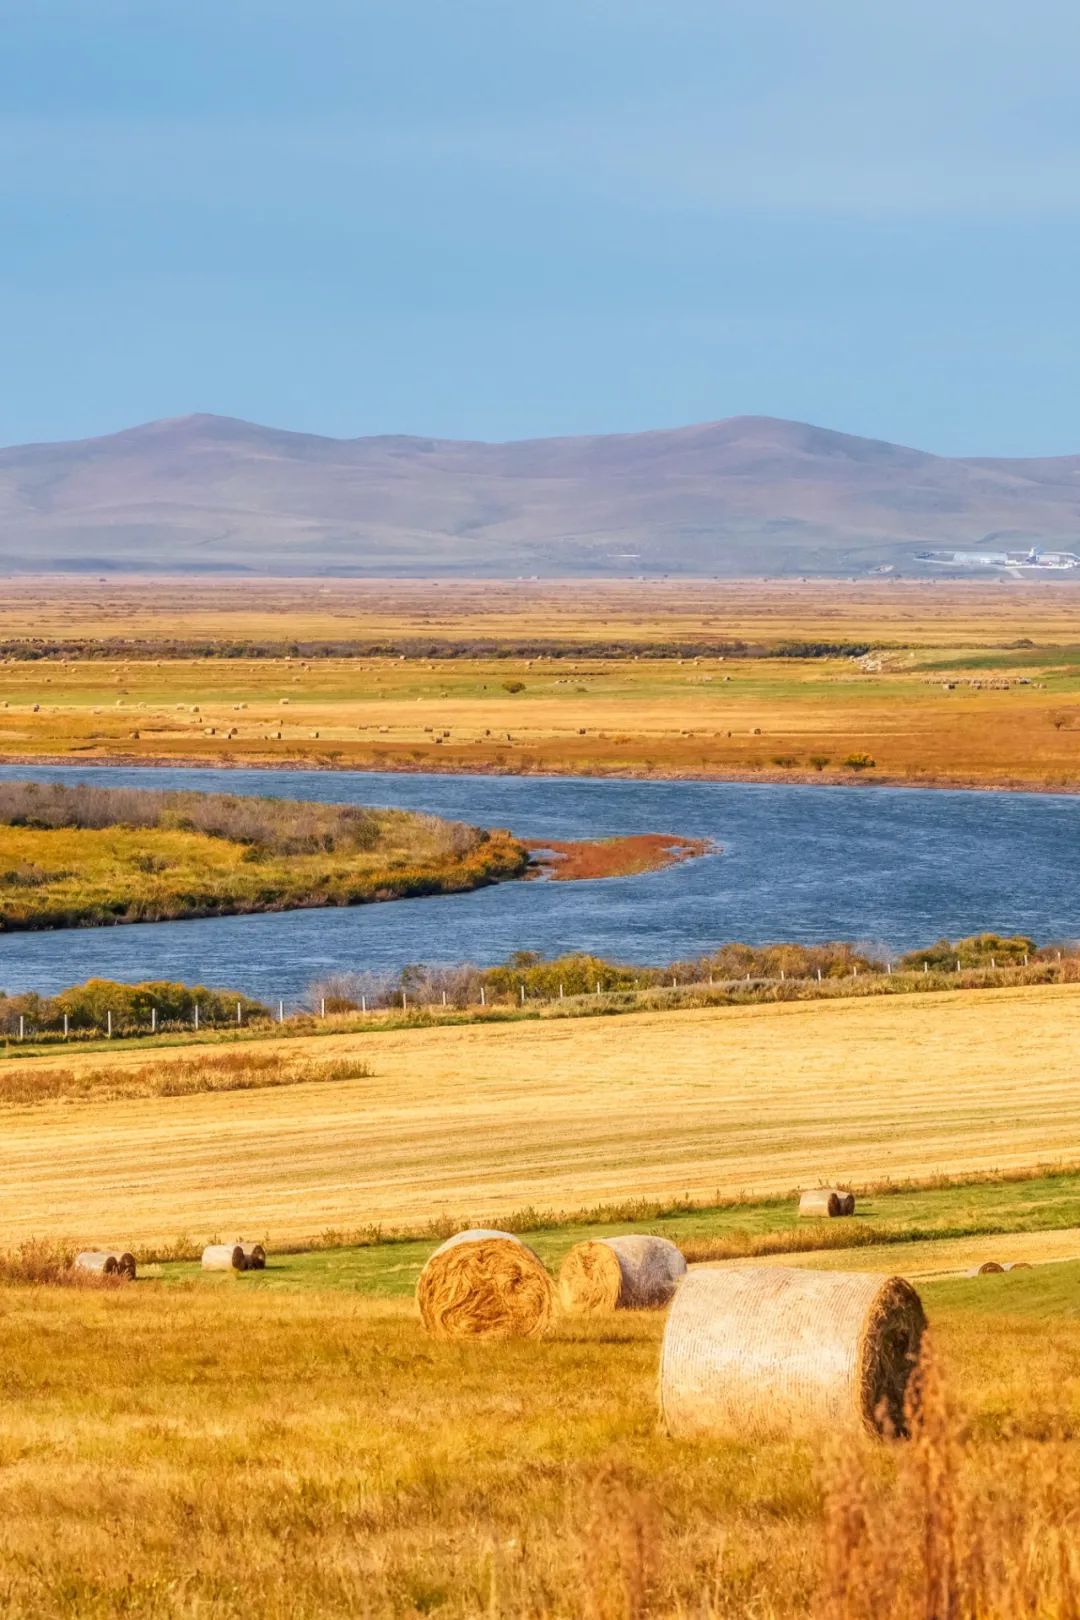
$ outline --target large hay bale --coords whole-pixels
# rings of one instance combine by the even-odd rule
[[[550,1325],[555,1298],[551,1277],[535,1252],[511,1233],[485,1229],[473,1229],[455,1235],[438,1248],[425,1265],[417,1283],[416,1298],[425,1327],[436,1337],[450,1339],[498,1339],[541,1336]]]
[[[655,1309],[667,1305],[687,1270],[686,1261],[676,1245],[663,1237],[632,1234],[608,1239],[581,1242],[570,1249],[563,1261],[558,1278],[559,1300],[566,1311],[577,1314],[594,1314],[620,1309]]]
[[[749,1268],[693,1270],[680,1285],[668,1315],[661,1354],[660,1405],[666,1428],[675,1436],[715,1435],[754,1436],[829,1428],[837,1432],[905,1433],[905,1396],[927,1322],[917,1293],[904,1279],[784,1268]]]
[[[243,1244],[217,1244],[205,1246],[202,1255],[202,1265],[204,1269],[246,1271],[249,1267]]]
[[[799,1209],[799,1217],[816,1218],[833,1218],[853,1215],[855,1211],[855,1201],[854,1194],[844,1189],[834,1188],[817,1188],[804,1191],[800,1196]]]
[[[266,1251],[262,1244],[241,1243],[237,1245],[243,1250],[246,1270],[260,1270],[265,1269],[266,1261]]]
[[[984,1262],[968,1270],[966,1274],[969,1278],[987,1274],[999,1274],[1004,1272],[1006,1268],[1003,1264],[991,1259]]]
[[[74,1265],[76,1269],[108,1276],[121,1275],[130,1280],[134,1280],[137,1269],[134,1255],[127,1251],[111,1251],[82,1251],[75,1256]]]

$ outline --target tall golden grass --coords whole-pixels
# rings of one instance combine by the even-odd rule
[[[239,1050],[224,1053],[200,1052],[194,1056],[169,1054],[135,1066],[104,1066],[92,1068],[0,1066],[0,1104],[21,1105],[60,1101],[106,1101],[131,1098],[180,1097],[206,1093],[244,1091],[317,1082],[340,1082],[372,1077],[373,1069],[366,1060],[356,1057],[305,1060],[284,1052]]]
[[[660,1321],[643,1313],[559,1325],[550,1339],[477,1346],[428,1339],[409,1305],[377,1304],[356,1296],[219,1289],[177,1290],[144,1282],[105,1290],[0,1289],[0,1361],[6,1398],[0,1408],[0,1567],[7,1612],[40,1620],[192,1620],[400,1620],[400,1616],[584,1620],[1074,1620],[1079,1587],[1075,1527],[1080,1510],[1080,1321],[1009,1317],[930,1305],[944,1388],[928,1389],[922,1430],[907,1444],[848,1443],[835,1455],[818,1442],[668,1441],[656,1429],[655,1385]]]

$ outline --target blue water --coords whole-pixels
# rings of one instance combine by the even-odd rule
[[[983,929],[1029,933],[1044,942],[1080,936],[1080,799],[1063,796],[886,788],[254,770],[2,767],[0,775],[112,785],[176,787],[421,809],[483,825],[509,826],[522,836],[564,838],[650,831],[712,837],[724,853],[644,876],[577,883],[509,884],[471,894],[355,908],[0,936],[0,988],[48,992],[94,975],[126,980],[164,978],[243,990],[267,999],[293,1001],[314,978],[337,969],[393,970],[409,962],[499,961],[520,948],[550,954],[582,949],[632,962],[659,963],[702,953],[726,941],[846,939],[900,949]]]

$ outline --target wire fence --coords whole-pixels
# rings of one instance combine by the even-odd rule
[[[1015,984],[1080,982],[1080,957],[1058,951],[1029,960],[970,964],[923,961],[922,967],[856,966],[843,975],[817,968],[813,973],[746,974],[740,977],[690,976],[660,980],[654,975],[606,986],[599,978],[591,988],[569,988],[561,982],[552,993],[539,993],[522,979],[512,989],[481,984],[467,995],[443,989],[433,995],[398,986],[361,994],[346,1006],[333,996],[278,997],[270,1006],[240,998],[225,1012],[219,992],[208,1008],[195,999],[188,1014],[168,1016],[153,1002],[135,1016],[106,1009],[98,1022],[77,1021],[68,1011],[44,1024],[21,1012],[0,1033],[0,1046],[59,1045],[74,1042],[209,1036],[243,1031],[268,1033],[286,1026],[300,1034],[324,1027],[340,1031],[395,1020],[438,1021],[564,1011],[581,1015],[610,1008],[674,1005],[689,1002],[720,1005],[746,1000],[830,998],[916,989],[974,988]]]

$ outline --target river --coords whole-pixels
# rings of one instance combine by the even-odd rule
[[[478,824],[508,826],[521,836],[565,839],[649,831],[714,838],[723,852],[642,876],[573,883],[515,883],[470,894],[360,907],[88,929],[0,935],[0,989],[49,992],[94,975],[128,981],[162,978],[236,989],[273,1001],[294,1002],[312,979],[337,969],[393,970],[409,962],[497,962],[519,948],[550,954],[583,950],[635,963],[660,963],[702,953],[728,940],[854,940],[899,950],[979,930],[1029,933],[1044,943],[1080,935],[1080,800],[1073,797],[1015,793],[703,782],[186,768],[36,767],[0,767],[4,777],[115,785],[169,787],[413,808]]]

